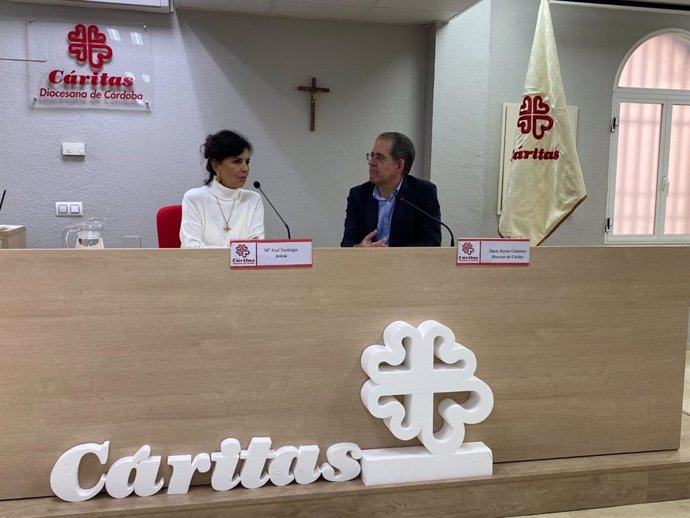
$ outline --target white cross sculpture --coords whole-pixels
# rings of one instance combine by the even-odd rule
[[[362,368],[370,378],[361,388],[361,400],[374,417],[381,418],[392,433],[401,440],[411,440],[417,436],[428,452],[418,447],[364,451],[362,474],[365,484],[389,483],[483,475],[492,473],[491,451],[481,442],[464,444],[465,424],[477,424],[489,415],[493,406],[493,393],[486,383],[474,376],[477,364],[474,354],[467,348],[455,342],[455,335],[449,328],[433,320],[428,320],[415,327],[403,321],[395,321],[388,325],[383,333],[384,345],[372,345],[366,348],[361,357]],[[434,393],[471,392],[469,398],[462,404],[446,397],[439,405],[438,411],[443,420],[443,427],[434,434]],[[472,470],[479,461],[482,469]],[[377,475],[377,464],[384,479]],[[404,405],[395,397],[403,396]],[[441,363],[435,363],[437,357]]]

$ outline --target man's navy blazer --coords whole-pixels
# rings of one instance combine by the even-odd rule
[[[427,212],[440,221],[441,216],[436,187],[433,183],[410,176],[404,176],[393,211],[389,240],[387,245],[396,247],[407,246],[441,246],[441,233],[440,224],[412,207],[399,198],[401,197]],[[378,202],[373,196],[374,184],[366,182],[351,189],[348,196],[343,238],[341,243],[341,247],[351,247],[361,242],[366,235],[377,228],[378,218]]]

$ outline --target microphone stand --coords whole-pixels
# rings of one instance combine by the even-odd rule
[[[288,235],[288,239],[291,239],[291,234],[290,229],[288,225],[277,210],[263,190],[261,189],[261,185],[259,181],[254,181],[253,185],[256,189],[260,191],[263,196],[269,204],[285,227]]]
[[[455,246],[455,240],[454,235],[451,229],[444,223],[439,219],[435,217],[426,211],[422,209],[406,199],[401,195],[398,196],[399,201],[403,202],[425,215],[434,221],[438,223],[448,230],[451,238],[449,246],[451,247]]]

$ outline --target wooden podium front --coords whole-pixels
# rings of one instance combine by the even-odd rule
[[[384,327],[401,319],[415,325],[432,318],[453,329],[458,342],[474,351],[478,364],[476,375],[492,387],[496,405],[486,421],[468,427],[465,441],[483,441],[492,449],[495,463],[679,449],[685,349],[690,294],[690,247],[622,248],[533,248],[531,264],[526,267],[456,267],[453,249],[314,249],[314,268],[263,270],[230,270],[226,250],[8,250],[0,255],[0,324],[3,358],[0,364],[0,500],[50,496],[49,475],[59,455],[79,443],[111,441],[108,465],[85,461],[80,475],[84,486],[92,485],[114,460],[132,453],[148,443],[157,456],[216,452],[222,439],[233,437],[246,447],[251,437],[270,436],[274,446],[318,444],[323,454],[332,443],[354,442],[364,449],[401,445],[383,424],[366,411],[358,394],[365,379],[359,356],[368,345],[381,343]],[[152,497],[115,500],[103,495],[78,505],[44,498],[52,514],[141,509],[186,504],[175,509],[193,510],[194,495],[168,496],[164,491]],[[357,480],[348,483],[231,490],[232,498],[270,507],[295,495],[372,492]],[[7,502],[0,516],[22,507],[15,502]],[[210,477],[196,474],[195,485],[207,485]],[[447,487],[428,483],[425,490]]]

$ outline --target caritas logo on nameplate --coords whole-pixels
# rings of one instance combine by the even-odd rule
[[[117,27],[84,22],[69,24],[31,21],[28,26],[29,58],[32,62],[30,66],[30,94],[33,105],[39,107],[79,107],[121,109],[146,109],[150,107],[152,90],[151,65],[151,47],[145,27]]]

